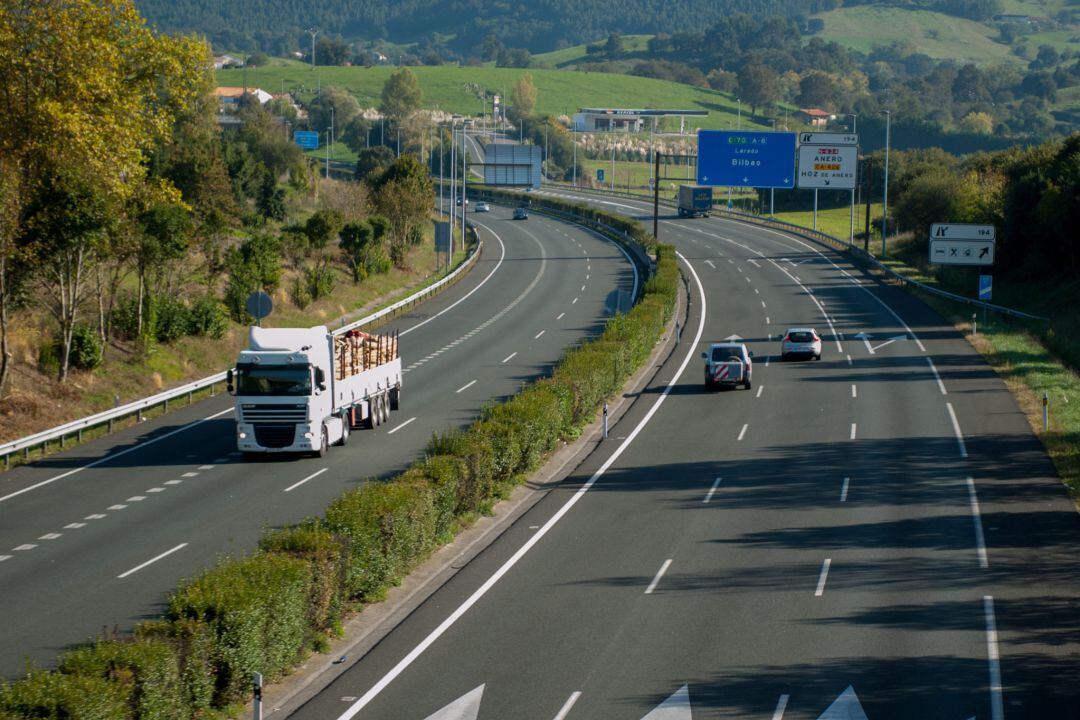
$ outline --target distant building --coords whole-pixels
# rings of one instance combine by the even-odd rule
[[[619,132],[638,133],[646,129],[648,119],[652,121],[648,123],[649,129],[655,130],[661,117],[680,117],[680,132],[684,129],[686,117],[707,117],[709,112],[702,110],[653,109],[583,108],[582,108],[573,116],[572,125],[575,132]]]
[[[239,107],[241,99],[245,91],[244,87],[217,87],[214,92],[221,104],[221,108],[222,112],[235,112]],[[259,88],[247,88],[247,93],[257,99],[260,104],[264,105],[274,98],[271,94]]]
[[[801,122],[816,127],[825,127],[831,119],[836,117],[827,111],[815,108],[799,109],[796,115]]]
[[[243,67],[244,63],[243,59],[238,58],[225,54],[216,55],[213,57],[215,70]]]

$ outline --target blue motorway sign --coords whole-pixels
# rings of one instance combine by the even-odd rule
[[[597,172],[597,181],[601,183],[605,182],[605,172],[603,168],[598,168],[596,172]]]
[[[698,141],[697,183],[701,185],[764,188],[793,188],[795,183],[796,134],[788,132],[698,130]]]
[[[984,275],[980,274],[979,279],[979,300],[988,301],[992,300],[992,275]]]
[[[294,141],[296,145],[304,149],[315,150],[319,148],[319,133],[316,131],[298,131],[294,131]]]

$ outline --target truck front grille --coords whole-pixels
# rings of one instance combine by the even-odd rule
[[[254,425],[255,439],[260,446],[270,448],[279,448],[286,447],[293,444],[296,434],[296,424],[272,424],[260,423]]]
[[[306,406],[293,404],[264,404],[260,405],[242,405],[242,421],[247,424],[262,423],[303,423],[306,419]]]

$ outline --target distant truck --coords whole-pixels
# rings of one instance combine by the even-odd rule
[[[678,213],[680,217],[709,217],[711,213],[713,196],[712,187],[691,185],[680,185],[678,191]]]
[[[711,345],[708,351],[702,352],[701,357],[705,361],[704,370],[704,383],[706,391],[721,387],[734,387],[741,385],[748,390],[752,388],[752,354],[743,343],[719,343]]]
[[[250,328],[249,349],[241,351],[235,368],[227,372],[228,391],[235,394],[236,434],[238,448],[248,460],[263,453],[312,453],[322,457],[331,444],[345,445],[352,428],[361,426],[376,427],[389,420],[389,411],[398,409],[401,401],[402,372],[397,335],[375,335],[354,330],[335,336],[324,325],[311,328]]]

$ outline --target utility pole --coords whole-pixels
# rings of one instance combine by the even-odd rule
[[[576,129],[572,127],[573,155],[573,184],[576,189],[577,185],[577,177],[576,158],[577,150],[576,133]]]
[[[315,68],[315,37],[320,31],[315,28],[310,28],[306,31],[311,35],[312,42],[311,63],[312,70],[316,69]]]
[[[882,239],[882,259],[884,259],[886,252],[887,225],[888,207],[888,174],[889,160],[890,130],[891,110],[885,110],[886,118],[886,151],[885,158],[883,204]]]

